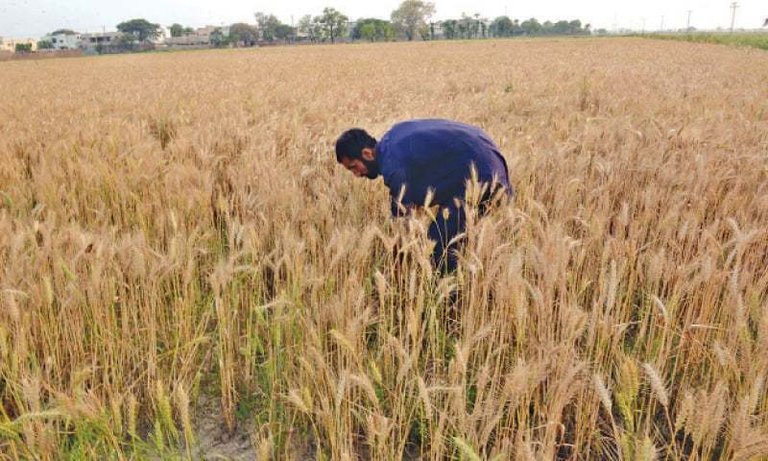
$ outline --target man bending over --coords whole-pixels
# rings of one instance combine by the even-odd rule
[[[435,220],[429,228],[428,235],[436,244],[433,254],[433,263],[443,272],[454,271],[457,261],[455,252],[460,244],[452,239],[464,231],[465,219],[464,200],[468,182],[473,176],[474,168],[478,182],[488,185],[478,204],[479,215],[483,215],[492,199],[499,194],[512,195],[506,162],[495,144],[486,133],[476,127],[453,121],[437,119],[421,119],[397,123],[378,141],[362,129],[354,128],[343,133],[336,142],[336,160],[358,177],[365,177],[372,180],[382,175],[391,197],[392,216],[404,216],[411,208],[424,205],[428,195],[428,190],[432,192],[430,206],[439,205]]]

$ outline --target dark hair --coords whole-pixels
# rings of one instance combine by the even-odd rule
[[[378,141],[362,129],[354,128],[346,131],[340,135],[336,142],[336,154],[337,162],[341,163],[343,158],[356,159],[361,159],[363,148],[375,148]]]

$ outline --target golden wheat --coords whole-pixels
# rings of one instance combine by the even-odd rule
[[[0,459],[204,457],[209,456],[288,459],[749,459],[766,455],[768,344],[768,64],[764,51],[636,39],[556,39],[271,48],[0,63]],[[479,221],[471,215],[459,270],[446,278],[433,273],[425,227],[429,214],[405,221],[389,221],[386,191],[380,183],[357,180],[336,165],[331,146],[341,130],[360,125],[380,136],[393,122],[412,117],[449,117],[482,126],[506,153],[517,199]]]

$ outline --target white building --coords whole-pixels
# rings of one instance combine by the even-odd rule
[[[70,34],[60,33],[53,35],[47,35],[41,38],[41,41],[46,41],[51,43],[53,49],[60,50],[78,49],[82,42],[82,36],[78,33]]]
[[[169,29],[164,26],[160,26],[158,30],[158,36],[151,39],[149,41],[155,44],[161,44],[165,42],[165,40],[171,37]]]
[[[206,47],[211,45],[211,39],[213,34],[217,31],[219,31],[223,37],[229,37],[230,26],[215,26],[210,25],[193,30],[191,33],[186,33],[178,37],[166,37],[163,42],[167,47],[177,47],[181,48],[186,47]]]

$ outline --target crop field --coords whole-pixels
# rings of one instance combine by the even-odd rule
[[[702,43],[707,43],[753,47],[768,50],[768,33],[695,33],[687,34],[682,33],[678,34],[657,34],[643,35],[649,38],[656,38],[668,40],[681,40]]]
[[[763,50],[681,42],[617,39],[553,39],[290,47],[114,56],[0,63],[0,459],[312,459],[539,460],[766,459],[768,451],[768,55]],[[426,215],[392,221],[384,184],[355,178],[335,162],[333,143],[342,130],[359,125],[379,137],[397,120],[441,116],[481,126],[498,142],[507,159],[517,193],[514,202],[470,223],[458,271],[446,277],[433,273]]]

